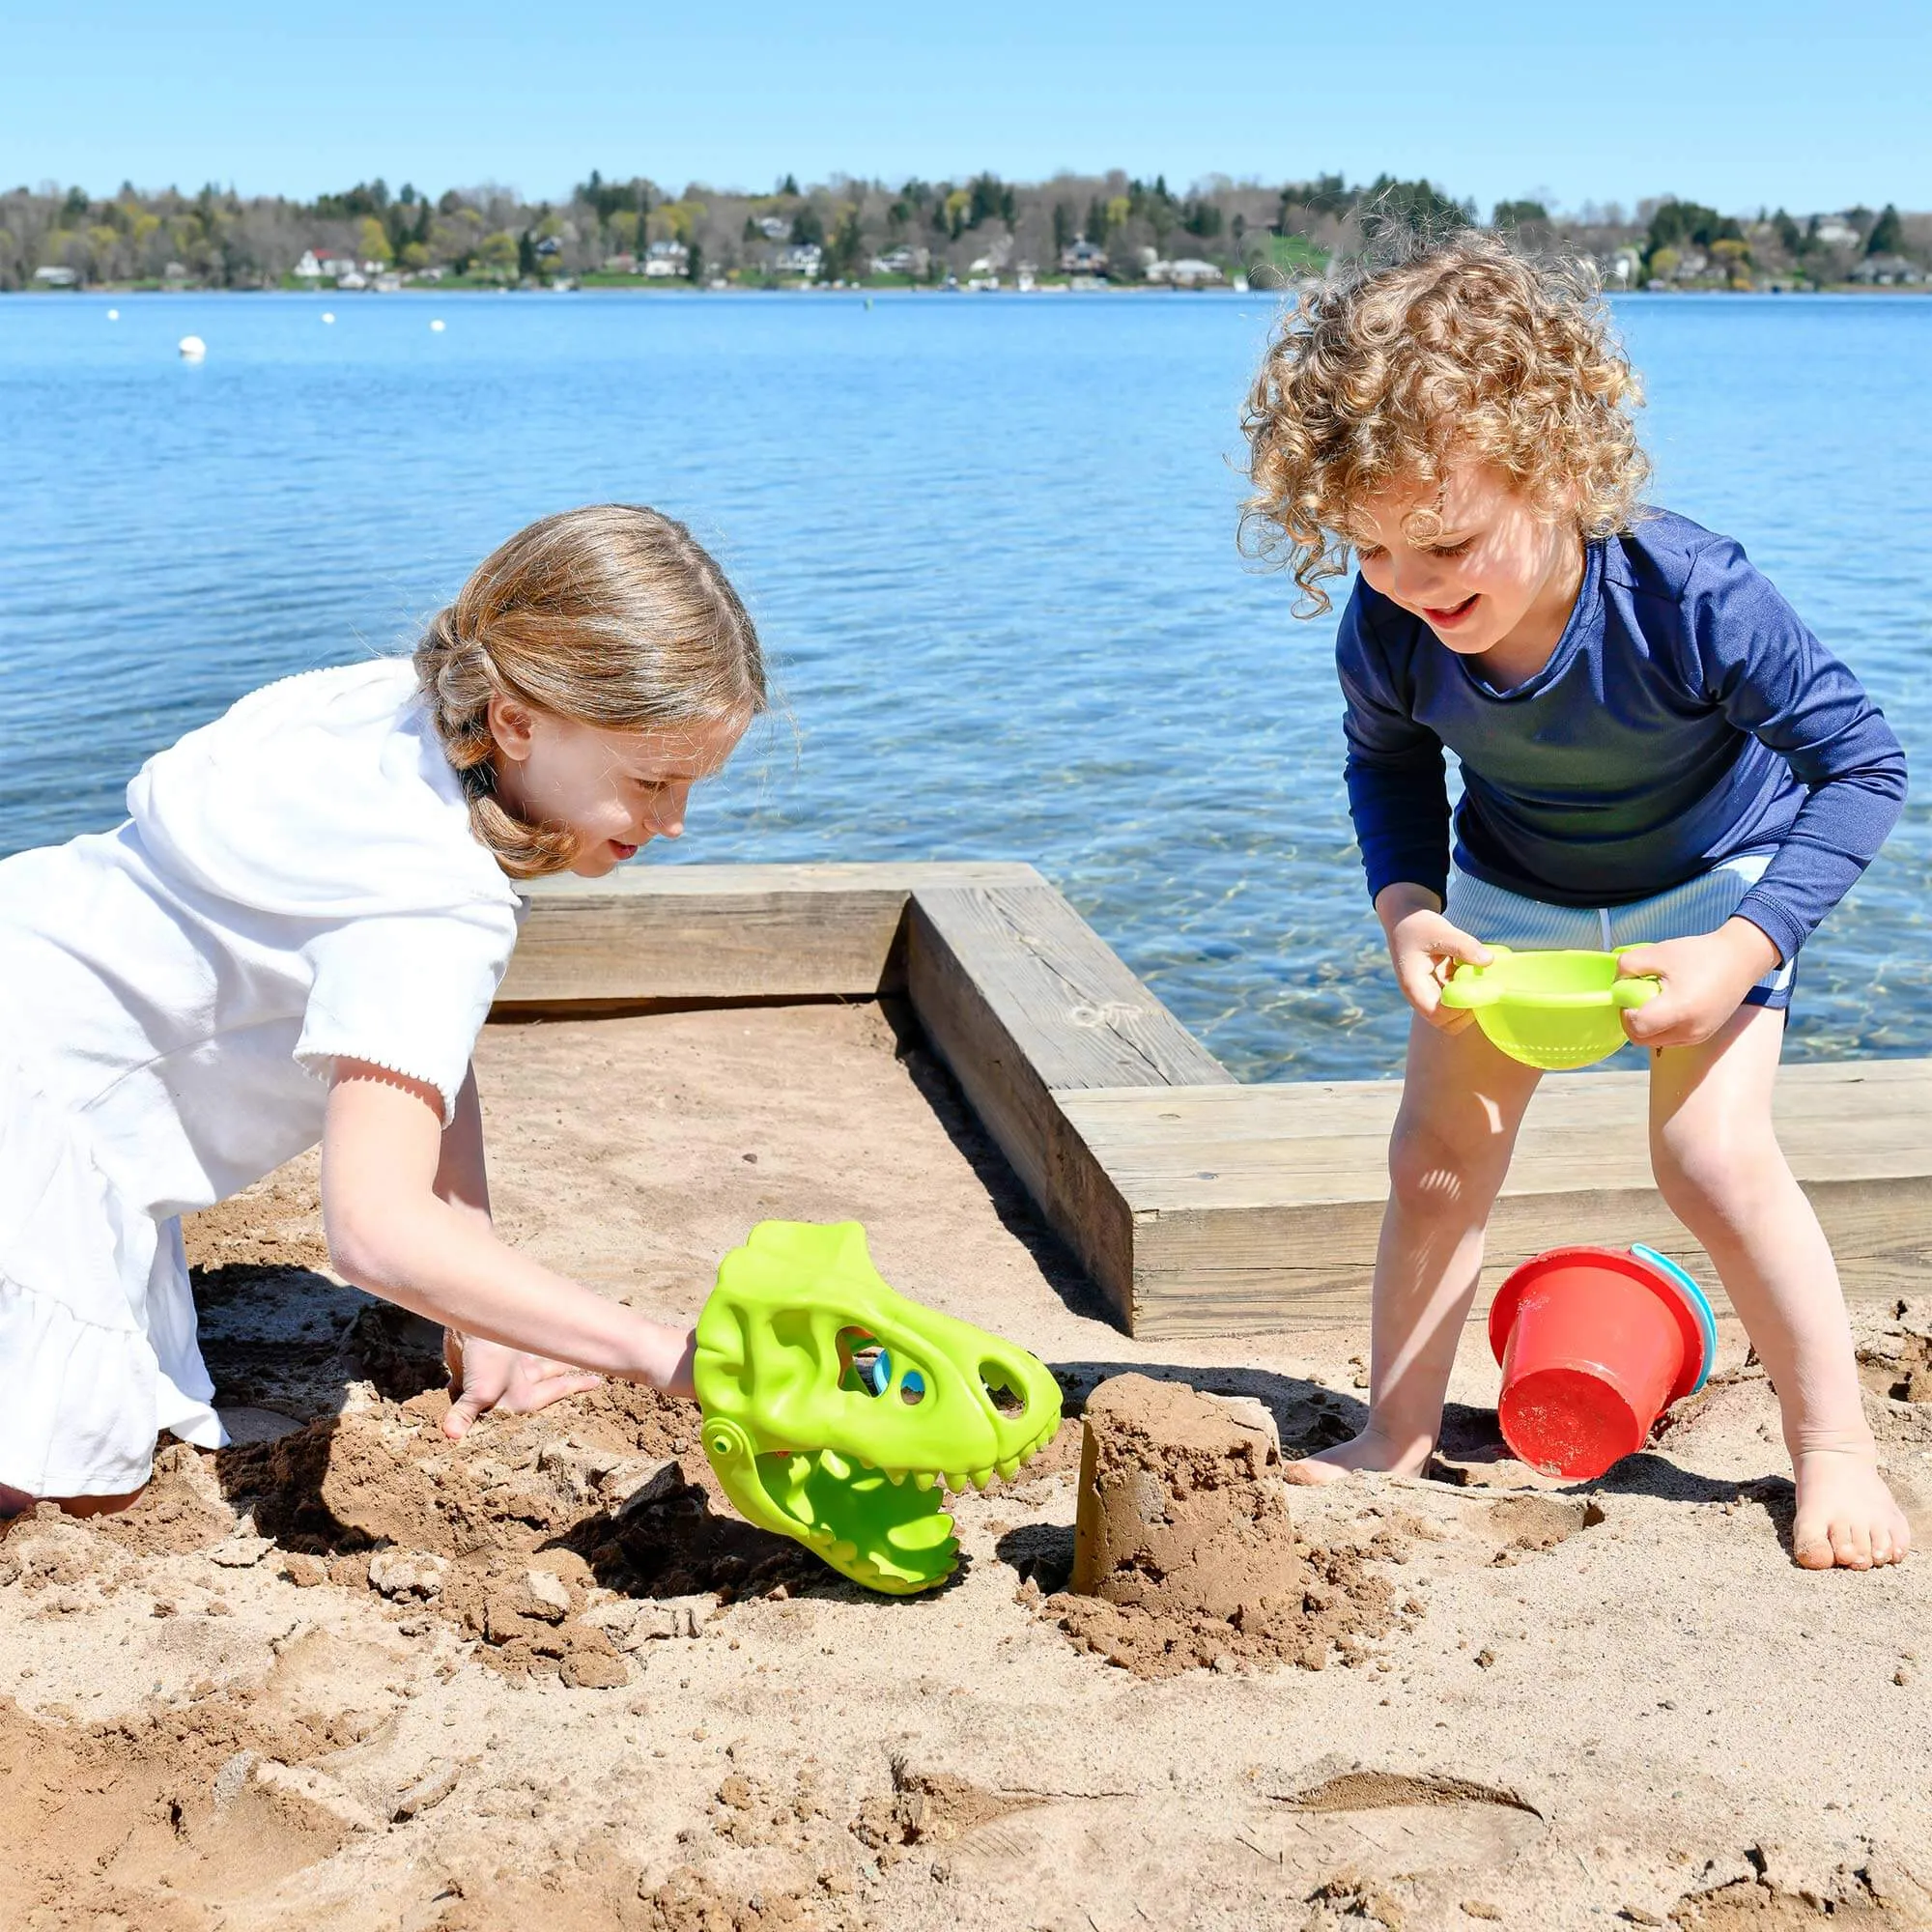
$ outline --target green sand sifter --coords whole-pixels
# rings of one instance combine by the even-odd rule
[[[1601,1061],[1627,1043],[1622,1012],[1644,1005],[1662,989],[1655,977],[1619,977],[1617,955],[1630,948],[1607,952],[1559,950],[1518,952],[1496,944],[1490,966],[1460,964],[1442,991],[1443,1006],[1473,1011],[1485,1036],[1501,1051],[1520,1062],[1546,1070],[1576,1069]]]

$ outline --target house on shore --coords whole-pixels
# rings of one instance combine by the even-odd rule
[[[649,242],[645,251],[643,273],[649,279],[684,278],[689,272],[690,251],[684,242],[671,239]]]
[[[1221,268],[1202,258],[1181,258],[1172,261],[1156,260],[1147,266],[1146,278],[1151,284],[1162,284],[1179,288],[1195,289],[1225,284],[1226,277]]]
[[[817,280],[823,262],[823,248],[815,243],[795,243],[779,249],[773,258],[772,267],[775,273],[781,276],[800,276],[808,280]]]
[[[1602,263],[1606,281],[1622,288],[1633,288],[1640,285],[1643,274],[1643,258],[1641,250],[1633,244],[1626,243],[1615,248]]]
[[[1867,256],[1851,269],[1848,277],[1850,281],[1867,286],[1912,286],[1927,281],[1927,271],[1909,259],[1894,253],[1883,252]]]
[[[372,276],[382,271],[383,265],[373,262],[359,263],[355,255],[338,253],[326,249],[305,249],[292,271],[297,278],[311,283],[332,280],[342,287],[363,286],[362,280],[352,282],[344,278],[355,276]]]
[[[1061,251],[1060,266],[1064,271],[1075,276],[1104,276],[1108,270],[1108,259],[1104,250],[1082,236]]]

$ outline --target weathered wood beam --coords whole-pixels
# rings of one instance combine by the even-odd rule
[[[1038,884],[1034,867],[1015,864],[917,864],[655,866],[627,868],[597,881],[569,877],[540,881],[531,890],[531,907],[497,1002],[499,1018],[600,1006],[875,996],[904,984],[896,946],[910,894],[922,880],[940,886]]]
[[[917,886],[908,920],[907,979],[912,1004],[923,1028],[1051,1226],[1109,1293],[1131,1273],[1132,1252],[1117,1218],[1107,1211],[1111,1183],[1065,1115],[1063,1097],[1080,1090],[1232,1084],[1234,1078],[1181,1025],[1052,887],[1039,880],[1021,884]]]
[[[1110,1259],[1131,1250],[1125,1275],[1103,1283],[1138,1335],[1246,1332],[1324,1320],[1362,1320],[1386,1186],[1385,1147],[1402,1093],[1397,1082],[1070,1092],[1053,1096],[1109,1184],[1094,1194],[1089,1250]],[[1922,1287],[1932,1269],[1932,1060],[1798,1064],[1781,1072],[1774,1110],[1781,1142],[1832,1241],[1848,1295],[1880,1302]],[[1677,1256],[1718,1293],[1709,1262],[1662,1202],[1650,1174],[1645,1072],[1547,1077],[1531,1106],[1491,1227],[1486,1280],[1492,1288],[1513,1263],[1555,1244],[1645,1242]]]

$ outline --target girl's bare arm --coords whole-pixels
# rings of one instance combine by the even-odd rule
[[[491,1209],[479,1094],[473,1066],[467,1073],[458,1095],[451,1125],[441,1133],[438,1168],[432,1186],[437,1198],[488,1228],[492,1226]]]
[[[688,1334],[647,1320],[504,1245],[490,1228],[473,1078],[466,1083],[449,1134],[442,1131],[440,1099],[433,1088],[367,1063],[337,1060],[326,1116],[323,1149],[323,1208],[331,1256],[338,1270],[355,1285],[469,1335],[627,1379],[689,1389]]]

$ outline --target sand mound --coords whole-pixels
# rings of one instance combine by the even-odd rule
[[[557,1409],[525,1417],[494,1413],[456,1443],[440,1427],[449,1405],[444,1391],[421,1393],[405,1402],[368,1401],[266,1444],[246,1444],[222,1453],[217,1468],[223,1489],[238,1504],[253,1500],[258,1526],[292,1548],[338,1551],[390,1545],[452,1559],[498,1550],[524,1553],[619,1505],[696,1438],[696,1406],[631,1384],[611,1383]]]
[[[1067,1588],[1044,1605],[1076,1643],[1143,1677],[1287,1661],[1321,1669],[1338,1650],[1346,1662],[1361,1656],[1363,1638],[1393,1622],[1391,1591],[1366,1567],[1382,1549],[1324,1550],[1295,1536],[1283,1482],[1270,1470],[1279,1459],[1264,1431],[1185,1386],[1130,1374],[1103,1383],[1087,1403],[1072,1574]]]
[[[533,1417],[493,1413],[457,1443],[440,1433],[447,1394],[426,1393],[400,1404],[375,1398],[267,1443],[239,1446],[217,1459],[222,1489],[287,1553],[295,1580],[364,1584],[396,1604],[451,1621],[485,1641],[484,1659],[506,1671],[557,1675],[578,1688],[611,1688],[628,1680],[619,1652],[665,1632],[638,1606],[615,1614],[607,1593],[629,1599],[677,1599],[814,1584],[826,1574],[802,1548],[728,1516],[696,1442],[697,1411],[689,1403],[630,1384],[614,1383]]]
[[[156,1451],[150,1483],[135,1503],[126,1510],[90,1520],[93,1532],[133,1554],[183,1554],[209,1548],[231,1533],[236,1520],[214,1474],[215,1458],[186,1444],[164,1437]]]
[[[612,1384],[528,1417],[493,1412],[457,1443],[440,1432],[449,1398],[440,1389],[398,1402],[356,1390],[347,1407],[269,1440],[240,1444],[213,1456],[175,1442],[162,1445],[149,1489],[129,1510],[86,1525],[38,1522],[34,1583],[71,1584],[126,1556],[207,1552],[219,1564],[265,1565],[301,1587],[329,1582],[374,1592],[403,1614],[405,1634],[421,1635],[439,1618],[482,1640],[482,1660],[507,1673],[557,1676],[576,1688],[617,1688],[630,1678],[623,1655],[664,1635],[695,1635],[724,1597],[839,1586],[799,1546],[747,1524],[730,1513],[697,1445],[697,1410],[689,1403],[627,1383]],[[397,1360],[409,1360],[409,1330],[385,1321],[370,1328],[398,1342]],[[23,1529],[10,1539],[9,1575],[28,1559]]]

